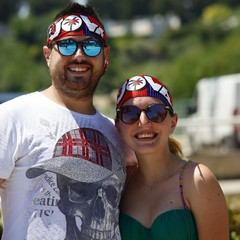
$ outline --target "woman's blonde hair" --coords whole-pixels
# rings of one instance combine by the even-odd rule
[[[177,156],[179,157],[183,157],[183,153],[181,144],[178,141],[171,137],[169,137],[169,148],[171,152],[172,153]]]

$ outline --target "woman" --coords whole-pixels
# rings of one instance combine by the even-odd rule
[[[117,106],[116,127],[126,143],[135,152],[138,162],[138,166],[128,171],[128,179],[126,183],[126,189],[123,194],[121,205],[120,227],[123,240],[159,239],[168,240],[225,240],[229,239],[229,228],[227,208],[223,193],[214,175],[206,166],[183,159],[181,148],[177,141],[170,137],[173,133],[177,125],[178,117],[173,108],[171,95],[165,85],[155,78],[150,76],[141,75],[130,78],[124,83],[119,91],[117,102]]]

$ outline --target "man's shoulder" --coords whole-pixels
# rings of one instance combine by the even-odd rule
[[[17,104],[22,104],[23,102],[30,103],[31,103],[33,99],[36,99],[39,93],[37,92],[32,92],[30,93],[26,93],[18,94],[14,95],[14,94],[10,96],[7,98],[4,99],[7,101],[0,102],[1,105],[5,106],[5,105],[9,106]]]

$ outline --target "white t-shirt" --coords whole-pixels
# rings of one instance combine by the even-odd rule
[[[86,115],[70,111],[50,100],[38,91],[22,96],[0,105],[0,178],[7,179],[0,188],[4,230],[2,240],[38,240],[49,239],[53,240],[70,239],[120,239],[118,224],[118,205],[125,178],[124,159],[121,140],[111,120],[97,112],[93,115]]]

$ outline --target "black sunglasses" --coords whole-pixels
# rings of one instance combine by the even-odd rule
[[[80,42],[78,42],[72,39],[64,39],[66,40],[62,40],[54,42],[53,44],[56,44],[58,48],[59,53],[64,56],[69,56],[73,55],[77,52],[78,46],[80,46],[83,53],[87,56],[91,57],[95,57],[100,54],[102,48],[104,44],[103,43],[93,39],[88,39],[84,41]]]
[[[152,104],[147,107],[148,108],[143,109],[139,109],[139,108],[133,105],[127,105],[123,106],[119,109],[115,110],[117,111],[117,119],[119,119],[123,122],[127,124],[132,124],[139,120],[140,116],[142,111],[144,111],[148,119],[153,122],[158,123],[162,122],[166,117],[167,115],[167,111],[169,110],[172,116],[173,114],[173,112],[171,108],[170,107],[163,104]]]

